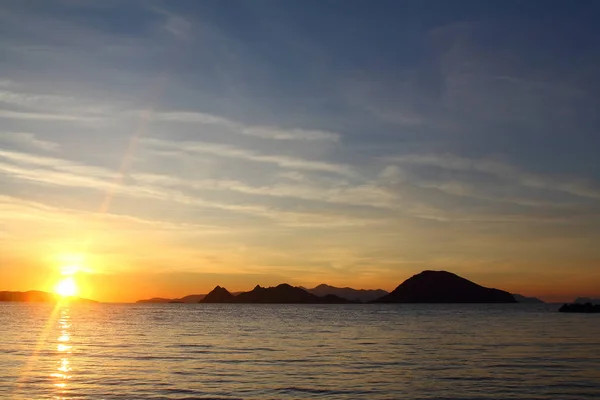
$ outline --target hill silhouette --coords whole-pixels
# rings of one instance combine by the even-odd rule
[[[204,297],[200,302],[207,303],[230,303],[234,302],[235,297],[226,289],[220,286],[216,286],[213,290]]]
[[[191,294],[193,295],[188,295],[181,298],[166,298],[158,297],[147,299],[143,299],[135,302],[141,304],[148,303],[197,303],[201,300],[207,295],[203,294]]]
[[[514,297],[509,293],[498,289],[486,288],[450,272],[444,271],[424,271],[409,278],[390,293],[374,301],[376,303],[516,303]]]
[[[252,290],[247,292],[242,292],[234,296],[224,288],[217,286],[200,302],[207,303],[268,303],[272,304],[276,303],[283,304],[338,304],[351,303],[351,301],[334,295],[318,296],[314,295],[299,287],[294,287],[288,284],[281,284],[277,286],[265,288],[258,285]]]
[[[387,294],[387,291],[380,289],[371,290],[363,289],[355,289],[348,287],[341,288],[325,284],[321,284],[311,289],[304,289],[308,292],[321,297],[328,295],[334,295],[351,301],[368,302],[379,298]]]
[[[514,294],[515,293],[512,294],[515,300],[519,303],[543,304],[545,302],[535,297],[529,297],[523,296],[519,294]]]
[[[52,293],[41,291],[32,290],[34,291],[27,291],[23,292],[17,291],[0,291],[0,301],[13,302],[50,302],[48,303],[56,302],[61,299],[61,296],[56,295]],[[72,297],[68,299],[70,302],[85,303],[97,303],[96,301],[88,299],[77,297]]]
[[[145,299],[136,301],[136,303],[141,303],[139,304],[146,303],[168,303],[174,300],[174,299],[165,298],[155,297],[156,298]]]

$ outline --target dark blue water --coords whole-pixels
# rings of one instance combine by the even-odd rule
[[[205,305],[198,304],[130,305],[107,304],[53,307],[41,304],[0,303],[0,397],[15,399],[131,399],[264,398],[395,399],[600,399],[600,315],[564,314],[556,312],[557,306],[537,305]]]

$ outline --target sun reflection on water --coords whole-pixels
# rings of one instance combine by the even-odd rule
[[[54,387],[58,389],[61,396],[55,398],[57,399],[61,399],[68,389],[68,383],[71,378],[71,373],[72,369],[70,361],[72,350],[70,327],[71,329],[70,312],[68,306],[61,309],[60,317],[58,321],[58,326],[60,333],[57,339],[57,344],[56,349],[60,358],[57,362],[58,366],[55,372],[50,375],[54,380]]]

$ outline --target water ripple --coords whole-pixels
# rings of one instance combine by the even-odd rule
[[[259,305],[189,305],[185,307],[170,305],[112,305],[74,306],[56,311],[47,305],[0,303],[0,336],[2,340],[0,355],[0,397],[14,399],[288,399],[311,398],[344,399],[533,399],[600,399],[600,318],[568,318],[556,312],[555,306],[393,305],[333,305],[329,306]]]

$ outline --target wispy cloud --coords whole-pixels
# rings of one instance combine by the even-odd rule
[[[184,193],[190,189],[217,190],[231,190],[251,194],[281,197],[287,196],[318,201],[330,201],[341,204],[353,204],[360,203],[361,199],[354,199],[358,194],[374,196],[367,188],[348,189],[344,192],[332,192],[330,196],[321,199],[308,189],[278,188],[254,188],[237,182],[219,181],[185,181],[172,177],[147,174],[134,174],[130,176],[136,182],[130,185],[118,186],[117,173],[104,168],[88,166],[61,159],[16,152],[0,151],[0,157],[24,166],[0,162],[0,171],[15,178],[51,185],[92,189],[106,192],[113,191],[120,195],[157,200],[169,203],[177,203],[194,207],[217,209],[269,218],[284,225],[293,226],[335,227],[378,223],[373,219],[336,213],[328,213],[317,210],[301,212],[266,206],[259,203],[237,203],[213,201],[205,199],[197,193]],[[180,189],[173,189],[174,184],[179,185]],[[361,204],[366,204],[364,198]]]
[[[61,146],[57,143],[44,140],[39,138],[35,135],[31,133],[21,132],[0,132],[0,142],[15,144],[24,146],[29,148],[46,151],[53,151],[57,150]]]
[[[68,219],[77,219],[95,226],[94,229],[105,229],[105,223],[118,225],[120,229],[125,229],[130,232],[134,230],[144,232],[150,229],[168,232],[193,232],[200,235],[231,234],[233,229],[221,226],[202,224],[196,224],[188,222],[175,222],[166,220],[141,218],[133,216],[106,212],[86,211],[65,207],[50,206],[46,204],[12,196],[0,195],[0,204],[2,205],[0,215],[4,221],[42,220],[52,223],[73,223]]]
[[[411,154],[387,158],[388,161],[395,162],[402,164],[409,164],[429,166],[433,166],[448,170],[467,171],[473,171],[491,175],[526,187],[565,192],[577,196],[598,199],[600,198],[600,187],[594,186],[592,182],[577,178],[570,180],[566,180],[561,177],[551,177],[523,171],[514,165],[501,161],[489,159],[476,159],[461,157],[449,154]],[[455,189],[454,193],[459,193]]]
[[[169,112],[158,112],[153,114],[153,119],[165,121],[215,125],[225,128],[234,133],[265,139],[282,140],[321,141],[327,141],[336,142],[340,140],[340,134],[336,133],[318,130],[296,129],[283,129],[275,127],[261,126],[254,126],[244,125],[222,117],[196,112],[190,112],[173,111]]]
[[[331,184],[333,183],[318,185],[315,181],[293,185],[282,183],[278,183],[274,185],[256,186],[249,185],[241,181],[208,179],[202,180],[185,180],[172,176],[149,174],[132,174],[130,178],[146,183],[157,184],[168,187],[175,187],[199,190],[231,191],[254,195],[279,197],[320,202],[392,209],[398,207],[398,196],[373,183],[354,185],[345,183]]]
[[[33,94],[29,93],[0,90],[0,102],[19,106],[43,108],[56,108],[68,104],[73,103],[74,99],[68,97],[53,95]]]
[[[355,175],[352,167],[348,165],[311,160],[282,155],[268,154],[262,154],[249,150],[237,147],[215,143],[195,141],[181,141],[175,142],[152,138],[146,138],[141,141],[150,148],[175,150],[185,153],[210,154],[221,157],[234,158],[262,163],[274,164],[282,168],[298,169],[303,170],[328,172],[349,176]]]
[[[0,110],[0,118],[14,119],[31,120],[61,121],[93,121],[94,117],[76,115],[43,113],[35,112]]]

